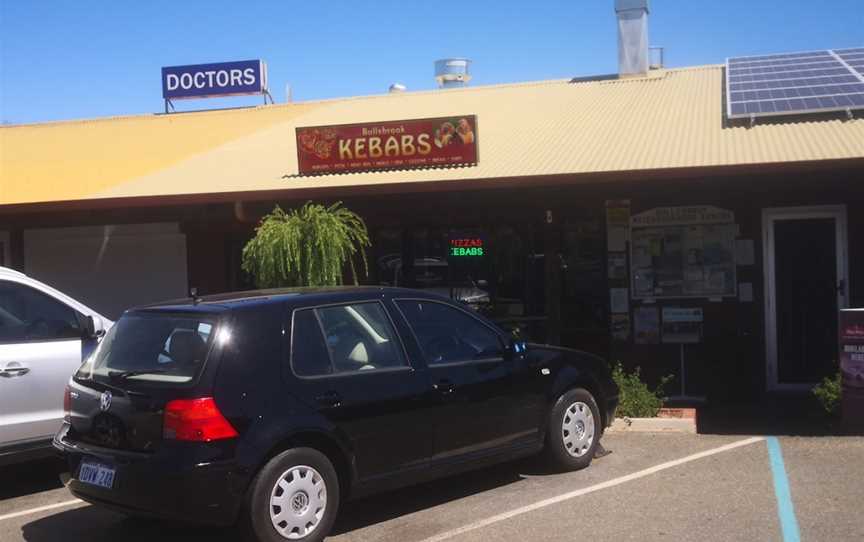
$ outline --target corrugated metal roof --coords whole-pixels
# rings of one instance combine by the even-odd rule
[[[0,204],[99,198],[171,195],[465,180],[495,183],[495,179],[529,176],[605,173],[864,158],[864,120],[818,117],[727,126],[723,110],[723,69],[720,65],[655,71],[644,77],[584,82],[553,81],[396,94],[260,107],[254,109],[161,116],[136,117],[3,128],[0,132]],[[474,114],[478,117],[479,164],[475,167],[362,173],[308,177],[298,177],[294,129],[299,126],[368,122]]]

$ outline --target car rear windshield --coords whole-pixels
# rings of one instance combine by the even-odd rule
[[[107,333],[91,356],[76,374],[77,378],[110,381],[146,382],[150,384],[181,384],[193,381],[201,373],[215,335],[216,320],[210,316],[146,313],[130,313],[121,317]]]

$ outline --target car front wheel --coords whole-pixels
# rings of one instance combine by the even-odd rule
[[[338,478],[333,465],[325,455],[313,448],[293,448],[281,453],[269,461],[256,476],[250,491],[247,512],[248,533],[261,542],[283,542],[289,540],[305,542],[318,542],[324,540],[335,521],[340,499]]]
[[[599,442],[602,430],[602,423],[596,402],[591,393],[582,388],[576,388],[568,391],[560,396],[551,410],[548,423],[545,446],[545,454],[554,467],[565,470],[579,470],[590,465]]]

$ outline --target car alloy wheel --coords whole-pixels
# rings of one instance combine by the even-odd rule
[[[591,450],[595,435],[595,426],[594,417],[590,407],[584,402],[578,401],[573,403],[565,410],[562,423],[562,436],[564,447],[571,456],[576,457],[581,457]]]
[[[327,504],[327,488],[323,477],[314,467],[299,465],[291,468],[283,473],[278,479],[272,490],[270,500],[270,517],[275,529],[282,537],[292,540],[302,539],[312,533],[319,525],[325,513]]]

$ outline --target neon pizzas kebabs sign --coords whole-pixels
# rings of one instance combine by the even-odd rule
[[[474,115],[439,118],[296,128],[299,174],[310,175],[380,170],[473,165],[477,163],[477,121]]]

